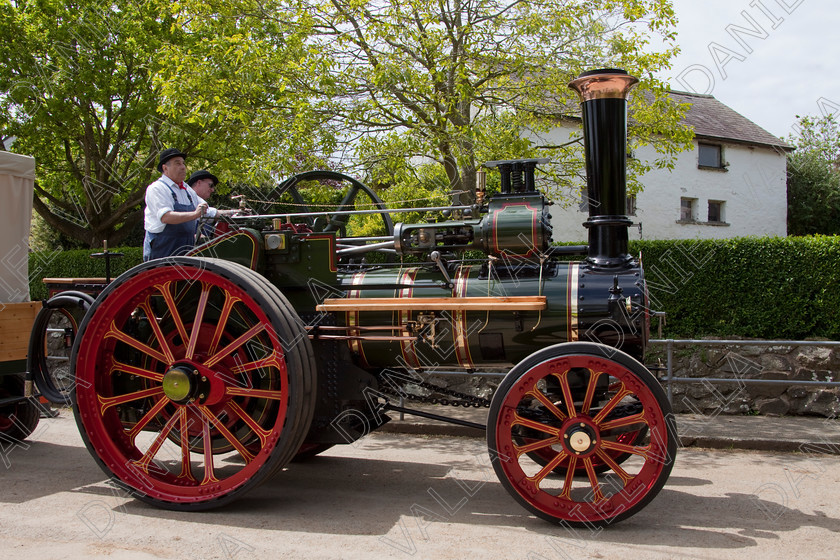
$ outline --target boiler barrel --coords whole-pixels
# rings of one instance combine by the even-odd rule
[[[454,287],[448,287],[437,270],[409,266],[400,270],[370,270],[347,274],[342,279],[342,289],[346,292],[345,311],[336,312],[337,324],[347,327],[349,348],[357,364],[366,368],[398,367],[411,368],[458,367],[471,370],[493,367],[509,367],[541,348],[563,342],[581,340],[599,341],[637,356],[643,352],[645,325],[643,281],[639,267],[631,267],[618,274],[606,274],[590,268],[586,263],[560,263],[546,265],[540,274],[540,265],[501,267],[482,265],[464,265],[456,268],[451,277]],[[620,302],[609,303],[610,292],[618,281]],[[369,297],[385,301],[381,309],[366,306]],[[359,307],[354,307],[353,299],[361,301]]]

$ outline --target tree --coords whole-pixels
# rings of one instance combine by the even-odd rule
[[[794,152],[788,155],[788,176],[787,180],[788,200],[788,235],[802,235],[817,234],[840,235],[840,127],[832,114],[819,118],[805,116],[798,119],[798,134],[787,139],[797,148]]]
[[[265,78],[276,79],[282,73],[281,87],[293,89],[301,99],[319,101],[306,106],[335,139],[338,154],[353,154],[372,183],[391,184],[413,174],[418,161],[436,161],[443,167],[452,191],[472,194],[476,169],[484,160],[528,156],[550,156],[555,160],[555,174],[578,185],[582,169],[579,143],[563,147],[540,146],[539,135],[557,125],[557,118],[577,112],[576,95],[565,86],[584,69],[618,65],[643,79],[632,101],[633,118],[631,147],[653,142],[661,156],[655,162],[629,161],[636,176],[653,166],[671,166],[671,156],[688,146],[692,133],[678,124],[683,111],[668,99],[664,85],[655,77],[674,55],[674,12],[667,0],[536,0],[532,1],[466,0],[371,2],[351,0],[237,0],[217,6],[204,0],[183,0],[181,16],[192,23],[200,13],[208,20],[236,21],[204,56],[191,61],[196,74],[220,87],[214,94],[224,103],[241,88],[262,93],[278,88]],[[303,55],[294,59],[291,76],[273,53],[292,42],[301,45]],[[278,134],[285,124],[285,110],[278,119],[259,109],[256,113],[263,130]],[[220,61],[235,52],[241,79],[227,71]],[[295,34],[266,32],[269,23],[280,29],[306,30]],[[245,33],[246,22],[261,21],[259,33]],[[654,37],[664,43],[659,52],[650,45]],[[218,111],[236,114],[237,108],[216,106]]]
[[[331,62],[309,41],[311,29],[307,19],[291,12],[290,6],[282,0],[185,0],[177,5],[178,23],[197,40],[165,44],[159,56],[174,62],[162,67],[153,80],[162,93],[160,110],[170,117],[205,127],[217,136],[212,152],[216,170],[252,184],[266,184],[292,173],[328,166],[328,158],[336,148],[334,133],[330,126],[332,101],[328,96],[313,93],[325,90]]]
[[[34,207],[49,225],[68,237],[95,248],[105,239],[116,245],[142,220],[142,203],[145,187],[156,173],[157,152],[167,145],[177,145],[183,150],[193,149],[199,130],[170,125],[157,115],[158,92],[150,80],[158,65],[154,55],[162,43],[177,41],[180,34],[168,12],[168,3],[158,0],[139,3],[128,0],[115,0],[102,5],[86,0],[68,3],[0,0],[0,55],[5,63],[0,68],[0,128],[5,136],[15,136],[13,150],[36,157],[37,166]]]
[[[669,2],[658,0],[590,1],[544,0],[530,2],[493,0],[429,2],[414,0],[390,3],[331,0],[314,5],[308,12],[333,65],[337,117],[346,123],[345,137],[363,136],[356,153],[370,166],[389,154],[432,159],[443,166],[453,191],[474,191],[476,169],[484,160],[536,155],[551,156],[564,175],[580,176],[580,147],[542,149],[538,135],[554,127],[560,117],[576,111],[577,99],[565,85],[585,69],[619,66],[643,79],[634,101],[634,144],[646,143],[658,134],[657,147],[667,156],[685,146],[691,134],[677,125],[681,112],[669,102],[654,74],[663,69],[674,52],[674,14]],[[658,34],[667,45],[661,53],[650,52],[649,36]],[[646,163],[636,161],[637,171],[643,171]],[[658,164],[668,165],[667,157]]]

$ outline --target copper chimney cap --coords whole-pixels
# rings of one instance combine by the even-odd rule
[[[631,88],[639,81],[636,77],[629,75],[626,71],[618,69],[601,69],[585,72],[570,83],[569,87],[577,92],[583,102],[598,99],[626,99]]]

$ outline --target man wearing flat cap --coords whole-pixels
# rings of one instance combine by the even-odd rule
[[[218,178],[207,170],[202,169],[194,172],[190,176],[186,181],[202,199],[209,200],[212,193],[218,183]]]
[[[202,169],[192,173],[186,182],[198,195],[203,200],[209,200],[218,182],[218,178],[207,170]],[[201,237],[208,239],[211,238],[213,233],[214,227],[212,223],[205,223],[199,225]],[[217,210],[217,215],[230,215],[234,211]]]
[[[185,154],[173,147],[161,151],[158,168],[162,173],[161,177],[147,187],[145,198],[146,205],[144,219],[146,233],[144,241],[143,261],[152,259],[184,254],[194,246],[198,219],[205,215],[214,217],[218,211],[210,207],[203,197],[199,196],[194,189],[184,182],[186,175]]]

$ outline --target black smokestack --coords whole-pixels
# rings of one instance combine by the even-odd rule
[[[639,81],[624,70],[603,69],[583,73],[569,84],[581,97],[589,210],[589,218],[583,225],[589,229],[589,263],[598,268],[617,268],[626,266],[632,259],[628,252],[628,227],[632,222],[626,215],[626,158],[627,116],[626,101],[629,90]]]

